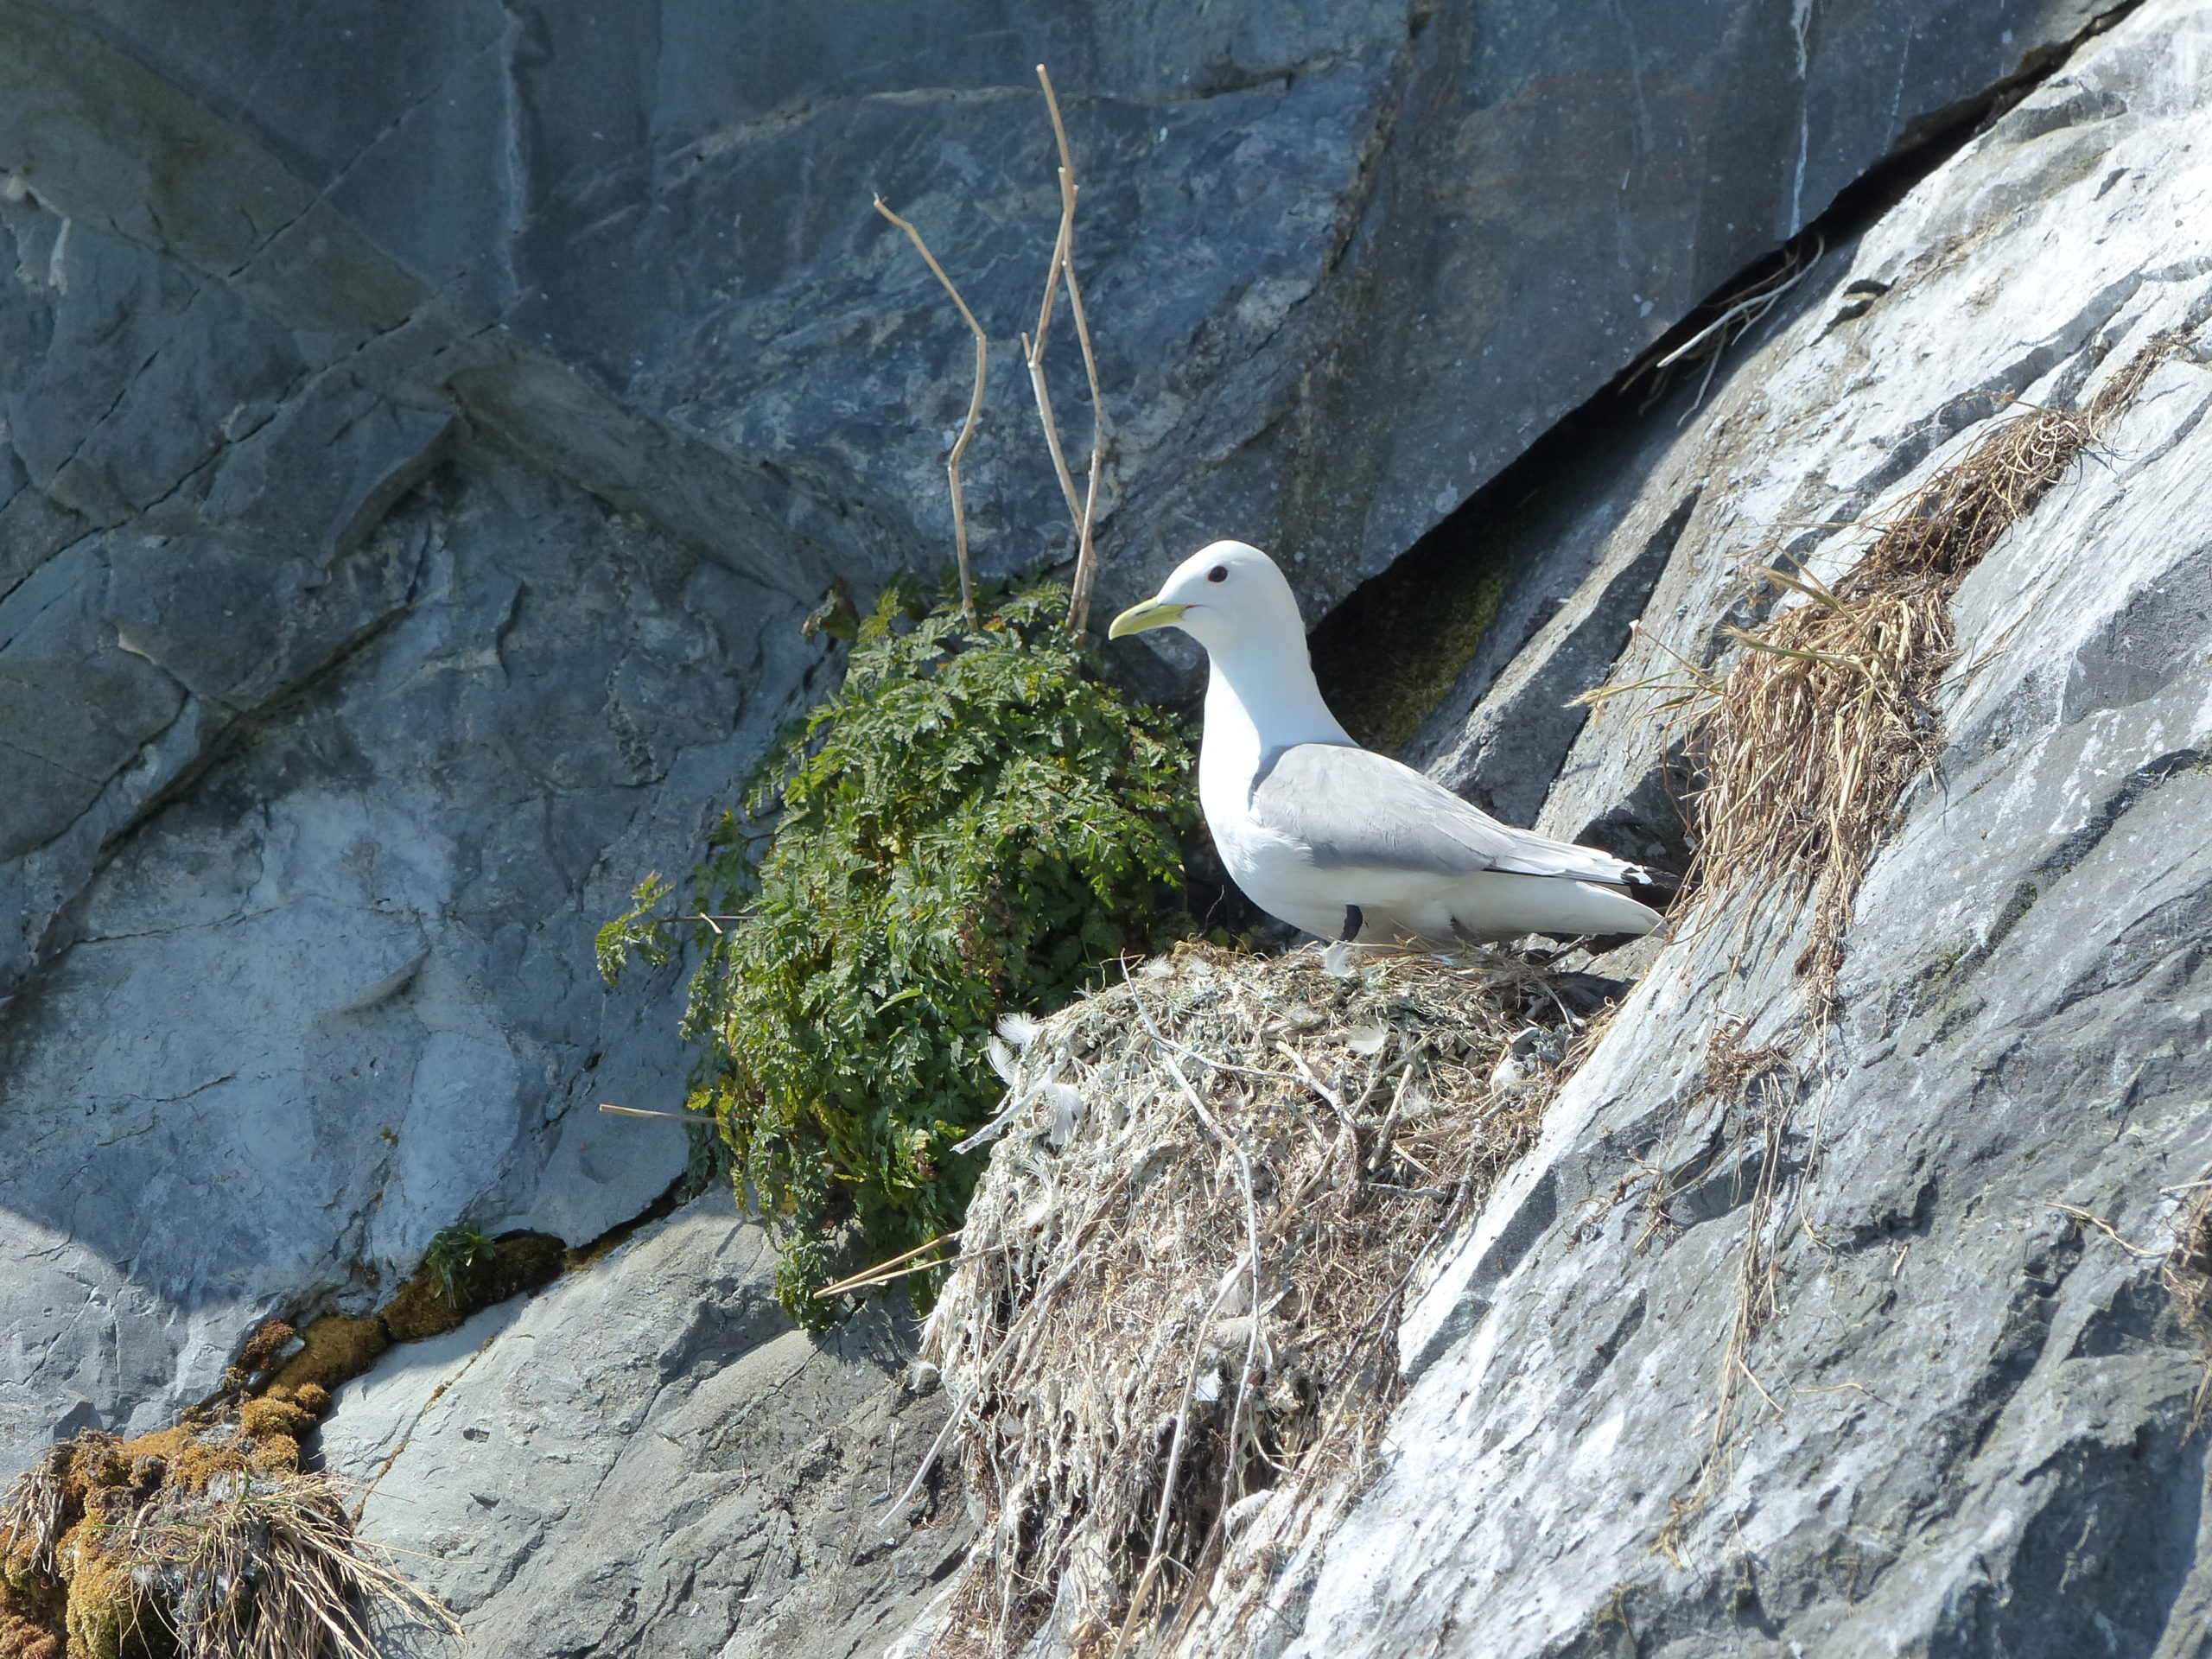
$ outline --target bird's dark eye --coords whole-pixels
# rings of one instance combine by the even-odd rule
[[[1220,582],[1227,580],[1228,571],[1225,566],[1217,565],[1209,571],[1207,580],[1211,582]]]

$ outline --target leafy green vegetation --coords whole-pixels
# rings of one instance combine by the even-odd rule
[[[424,1257],[427,1267],[440,1279],[449,1296],[457,1300],[456,1276],[496,1255],[496,1243],[479,1230],[462,1223],[442,1230],[434,1237]]]
[[[610,979],[632,958],[665,963],[687,939],[699,952],[683,1028],[708,1051],[694,1077],[691,1108],[714,1114],[735,1173],[780,1235],[779,1297],[804,1323],[820,1324],[827,1309],[810,1296],[842,1267],[899,1253],[958,1227],[983,1160],[949,1149],[982,1122],[1000,1090],[986,1052],[995,1019],[1007,1011],[1048,1013],[1096,983],[1103,964],[1122,953],[1150,951],[1192,930],[1179,893],[1182,843],[1198,817],[1188,736],[1171,717],[1130,703],[1090,673],[1081,646],[1057,625],[1062,594],[1035,588],[1001,597],[970,630],[951,602],[925,609],[893,589],[859,624],[844,685],[783,741],[745,791],[742,813],[726,813],[695,878],[696,912],[671,915],[672,886],[656,874],[638,888],[632,910],[601,931],[599,963]],[[771,834],[748,835],[747,824],[773,820]]]

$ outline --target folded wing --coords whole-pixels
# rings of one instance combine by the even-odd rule
[[[1263,761],[1251,788],[1248,806],[1254,823],[1302,846],[1317,868],[1375,868],[1457,877],[1488,870],[1621,886],[1642,885],[1649,879],[1643,870],[1601,851],[1548,839],[1500,823],[1423,775],[1386,756],[1351,746],[1309,743],[1286,747]]]

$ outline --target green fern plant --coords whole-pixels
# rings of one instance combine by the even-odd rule
[[[906,1250],[958,1227],[983,1160],[949,1150],[984,1120],[999,1091],[985,1049],[1001,1012],[1052,1010],[1091,987],[1116,956],[1152,950],[1192,930],[1179,888],[1182,846],[1198,820],[1187,733],[1171,716],[1131,703],[1091,673],[1080,644],[1059,626],[1060,592],[1033,588],[999,597],[971,626],[950,601],[924,608],[893,589],[859,625],[843,686],[784,740],[744,794],[744,812],[725,814],[695,879],[696,912],[671,916],[670,884],[652,876],[600,937],[601,965],[612,976],[631,958],[662,961],[685,938],[699,951],[683,1029],[707,1052],[695,1075],[691,1107],[714,1113],[735,1173],[780,1236],[779,1299],[803,1323],[819,1325],[827,1309],[811,1295],[842,1267]]]

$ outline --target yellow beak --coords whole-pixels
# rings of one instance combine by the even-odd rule
[[[1177,623],[1189,607],[1185,605],[1163,602],[1155,599],[1133,607],[1115,618],[1109,629],[1109,639]]]

